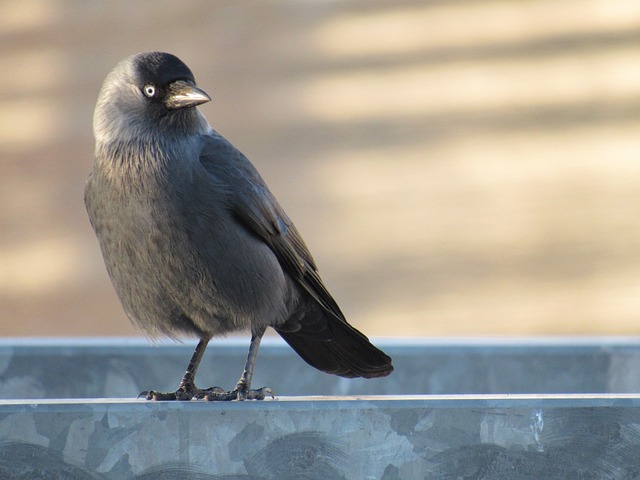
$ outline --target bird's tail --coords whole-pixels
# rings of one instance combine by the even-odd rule
[[[390,357],[370,343],[367,337],[345,321],[336,318],[326,312],[320,310],[316,310],[307,314],[303,320],[296,325],[300,328],[293,330],[285,327],[276,329],[285,341],[310,365],[324,372],[348,378],[360,377],[369,378],[383,377],[390,374],[393,370],[392,361]]]

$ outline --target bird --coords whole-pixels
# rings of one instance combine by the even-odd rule
[[[252,378],[260,342],[268,326],[274,329],[303,360],[320,371],[348,378],[374,378],[389,375],[393,370],[392,359],[351,326],[322,281],[315,262],[302,237],[251,162],[225,138],[212,128],[198,107],[212,98],[197,85],[192,71],[175,55],[163,52],[143,52],[125,58],[107,75],[98,96],[93,119],[95,146],[92,168],[85,185],[84,203],[101,250],[106,269],[126,315],[148,338],[193,336],[199,340],[184,375],[175,392],[144,391],[139,395],[149,400],[261,400],[274,394],[270,387],[251,389]],[[236,386],[230,390],[217,387],[199,389],[194,379],[210,339],[242,330],[252,333],[245,367]]]

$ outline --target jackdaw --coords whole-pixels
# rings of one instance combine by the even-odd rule
[[[94,113],[95,150],[93,168],[85,186],[85,204],[111,280],[128,318],[149,337],[191,335],[200,339],[177,391],[169,393],[141,392],[147,399],[166,400],[224,400],[263,399],[269,388],[251,389],[252,374],[260,342],[267,327],[272,327],[308,363],[321,371],[345,377],[383,377],[393,372],[391,358],[371,344],[367,337],[347,323],[345,317],[321,280],[314,261],[298,231],[248,159],[211,126],[195,107],[212,99],[196,85],[192,71],[174,55],[158,52],[136,54],[120,62],[104,81]],[[195,375],[210,338],[246,329],[252,332],[246,365],[237,386],[229,392],[217,387],[202,390],[195,386]]]

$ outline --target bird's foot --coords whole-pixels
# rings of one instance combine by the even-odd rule
[[[226,392],[224,391],[209,391],[203,398],[208,401],[229,401],[260,400],[264,400],[267,395],[275,398],[273,391],[267,387],[263,387],[259,389],[250,389],[237,386],[234,390]]]
[[[140,392],[138,398],[144,397],[146,400],[161,401],[188,401],[194,399],[203,399],[209,401],[226,401],[263,400],[268,395],[275,399],[273,391],[267,387],[263,387],[259,389],[249,389],[239,384],[233,391],[226,391],[219,387],[212,387],[205,389],[200,389],[194,386],[189,388],[182,386],[178,388],[175,392],[162,393],[153,390]]]
[[[194,399],[202,399],[207,398],[208,395],[221,395],[230,393],[219,387],[211,387],[207,389],[200,389],[194,386],[187,387],[181,386],[174,392],[163,393],[152,390],[141,392],[138,396],[138,398],[144,397],[146,400],[163,401],[188,401]]]

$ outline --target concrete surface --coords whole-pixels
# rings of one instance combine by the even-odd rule
[[[396,371],[388,378],[369,381],[348,381],[322,374],[305,365],[283,343],[268,339],[257,362],[256,385],[267,384],[283,394],[262,402],[149,402],[132,398],[145,388],[174,389],[191,354],[191,346],[162,345],[154,349],[141,340],[5,340],[0,345],[0,428],[0,478],[22,480],[44,478],[123,480],[136,479],[386,479],[631,479],[640,476],[640,395],[623,392],[639,391],[640,339],[424,340],[402,340],[377,342],[394,357]],[[246,346],[235,340],[215,341],[201,368],[200,385],[212,381],[230,387],[240,373]]]

